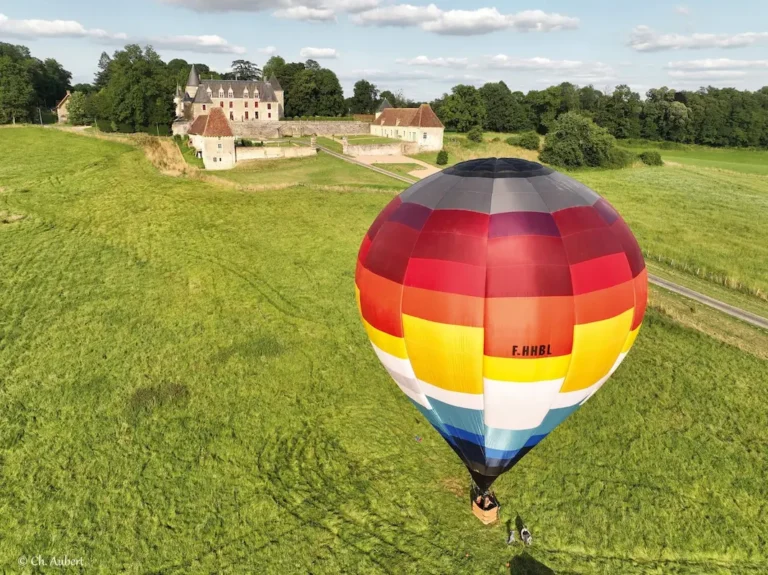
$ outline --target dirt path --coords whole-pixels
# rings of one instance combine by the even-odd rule
[[[385,164],[389,163],[396,164],[414,164],[421,167],[408,173],[409,175],[421,179],[441,171],[440,169],[425,162],[403,155],[378,155],[376,156],[357,156],[356,159],[361,162],[369,165],[376,164]]]

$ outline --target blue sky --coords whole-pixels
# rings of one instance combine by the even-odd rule
[[[632,3],[600,0],[533,0],[529,2],[481,0],[451,0],[428,2],[409,0],[138,0],[107,3],[93,0],[0,0],[0,41],[24,44],[39,58],[54,57],[73,73],[75,82],[91,80],[101,51],[112,52],[128,42],[152,43],[165,59],[178,58],[206,63],[223,72],[234,58],[247,58],[261,65],[275,52],[291,62],[313,57],[337,73],[348,95],[355,80],[364,77],[383,89],[401,90],[409,97],[422,100],[437,97],[455,84],[503,80],[514,90],[538,89],[566,80],[607,90],[622,82],[643,93],[650,87],[664,85],[688,89],[709,85],[756,89],[768,84],[768,2],[761,0],[732,0],[726,3],[703,0],[685,2],[646,0]]]

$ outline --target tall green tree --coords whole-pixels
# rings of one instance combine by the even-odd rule
[[[95,75],[93,84],[98,91],[106,87],[109,82],[110,76],[109,70],[111,62],[111,58],[107,52],[102,52],[97,67],[98,70]]]
[[[352,98],[350,99],[349,106],[351,113],[358,114],[374,114],[379,103],[379,92],[376,86],[363,78],[355,83]]]
[[[8,55],[2,55],[0,59],[0,122],[7,123],[14,123],[28,119],[35,98],[35,94],[29,71],[22,61],[15,61]]]
[[[234,79],[254,81],[262,79],[262,70],[255,64],[247,60],[241,59],[236,59],[231,64],[232,71],[226,75],[233,77],[225,79]]]
[[[508,132],[513,130],[514,115],[517,104],[513,98],[512,93],[504,82],[499,82],[495,83],[487,83],[478,90],[483,101],[486,111],[486,118],[483,126],[486,130],[500,132]]]
[[[70,98],[68,108],[68,121],[73,125],[85,125],[91,123],[94,117],[89,117],[87,113],[87,97],[85,93],[81,92],[72,92]]]
[[[452,93],[444,97],[438,108],[440,112],[440,118],[446,127],[461,132],[466,132],[475,127],[484,125],[487,114],[484,101],[479,92],[474,86],[460,84],[452,88]]]

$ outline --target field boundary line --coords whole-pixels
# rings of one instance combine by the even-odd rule
[[[415,184],[418,180],[413,180],[392,172],[360,162],[351,158],[335,152],[323,146],[318,145],[317,148],[330,155],[345,161],[371,170],[387,176],[391,177],[408,184]]]
[[[768,319],[726,303],[683,286],[674,283],[652,274],[648,274],[649,283],[657,286],[682,296],[693,300],[757,327],[768,330]]]

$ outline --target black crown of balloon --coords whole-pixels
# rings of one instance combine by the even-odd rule
[[[527,178],[537,176],[543,176],[554,172],[551,168],[546,167],[539,163],[517,158],[484,158],[465,161],[446,169],[443,173],[463,177],[502,178]]]

